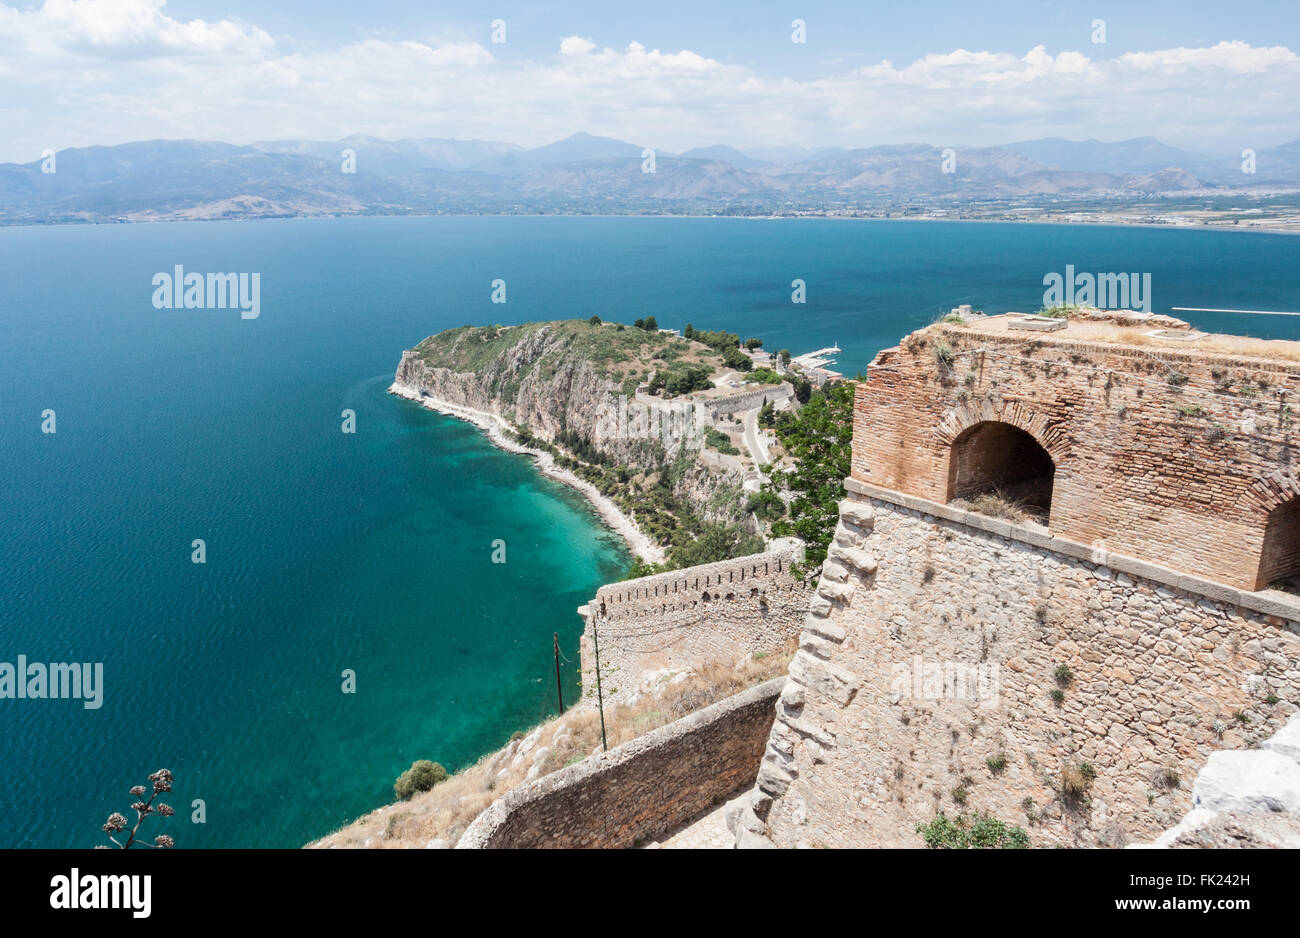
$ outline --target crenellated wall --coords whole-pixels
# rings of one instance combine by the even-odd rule
[[[584,696],[593,697],[596,692],[593,633],[598,637],[603,691],[606,701],[618,701],[637,689],[645,673],[666,669],[675,670],[715,662],[731,663],[742,657],[775,651],[799,632],[813,585],[791,573],[791,564],[802,558],[802,547],[781,541],[769,552],[602,586],[591,601],[578,610],[586,622],[581,642]]]

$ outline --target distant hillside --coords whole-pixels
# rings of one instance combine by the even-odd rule
[[[331,142],[288,140],[237,146],[218,142],[161,140],[59,151],[53,173],[43,172],[43,161],[0,165],[0,224],[82,221],[131,221],[352,214],[581,213],[774,214],[785,212],[868,211],[1008,200],[1045,205],[1064,200],[1113,200],[1202,194],[1216,186],[1244,189],[1300,185],[1300,141],[1257,152],[1258,172],[1254,177],[1241,173],[1239,153],[1212,157],[1176,150],[1148,137],[1120,142],[1038,140],[1002,147],[958,148],[945,173],[945,149],[925,143],[819,151],[788,147],[744,152],[722,144],[676,154],[657,150],[653,172],[646,172],[642,145],[581,133],[532,150],[493,141],[426,138],[392,141],[358,135]]]

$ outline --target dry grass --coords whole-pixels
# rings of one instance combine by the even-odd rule
[[[1029,520],[1040,520],[1042,513],[1027,502],[1016,498],[996,488],[991,491],[980,493],[968,499],[955,499],[950,503],[955,507],[991,517],[1004,519],[1015,522],[1023,522]]]
[[[1209,334],[1202,338],[1190,341],[1178,341],[1143,334],[1140,329],[1116,329],[1115,341],[1125,344],[1157,347],[1263,359],[1296,362],[1300,361],[1300,342],[1285,340],[1268,340],[1251,337],[1220,334]]]
[[[592,700],[534,729],[538,739],[524,756],[516,754],[524,739],[515,740],[411,800],[388,805],[307,846],[319,848],[422,848],[437,839],[453,846],[473,820],[495,800],[524,783],[538,753],[543,752],[538,778],[597,753],[601,746],[600,717]],[[606,709],[606,730],[610,749],[763,681],[785,674],[797,647],[797,639],[790,639],[780,651],[736,663],[707,663],[687,672],[685,678],[664,685],[631,704]]]

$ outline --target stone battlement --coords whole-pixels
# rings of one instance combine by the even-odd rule
[[[741,658],[775,652],[799,632],[813,584],[791,572],[791,565],[802,559],[802,544],[796,541],[776,541],[769,552],[669,572],[600,587],[595,597],[578,610],[586,624],[580,644],[585,695],[595,697],[594,640],[599,639],[603,692],[608,703],[633,695],[648,677],[659,673],[692,669],[711,663],[733,663]]]
[[[737,594],[756,597],[767,588],[787,589],[797,585],[790,571],[791,564],[799,559],[801,552],[793,548],[785,547],[778,550],[663,573],[601,586],[592,600],[584,607],[601,620],[613,621],[693,608],[702,603],[735,601]]]

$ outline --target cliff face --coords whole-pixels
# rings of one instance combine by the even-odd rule
[[[480,373],[459,371],[431,363],[416,350],[404,352],[396,376],[396,384],[454,404],[501,416],[546,440],[554,440],[567,430],[589,438],[594,437],[597,417],[615,404],[619,388],[612,380],[598,376],[590,362],[570,354],[556,340],[545,335],[531,335],[491,360],[489,367]],[[544,357],[548,367],[538,367]]]
[[[684,402],[635,397],[634,387],[653,371],[706,364],[710,352],[696,343],[657,333],[578,321],[563,321],[508,327],[463,327],[434,335],[402,355],[394,383],[406,390],[498,416],[547,441],[559,443],[586,460],[602,458],[635,472],[653,472],[676,460],[687,459],[691,466],[675,474],[674,492],[711,520],[739,520],[744,506],[728,494],[740,491],[741,474],[698,463],[704,428],[712,423],[705,409]]]

